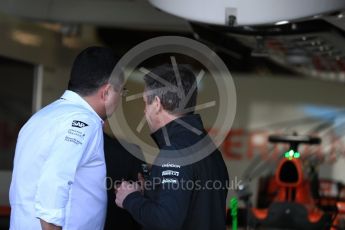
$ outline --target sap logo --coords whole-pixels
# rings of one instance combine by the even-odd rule
[[[89,125],[81,121],[73,120],[72,125],[72,127],[82,128],[87,126]]]

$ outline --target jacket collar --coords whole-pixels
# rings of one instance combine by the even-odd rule
[[[189,114],[191,115],[186,115],[178,118],[170,122],[163,127],[162,127],[155,132],[151,134],[151,136],[154,140],[160,149],[161,148],[165,146],[169,146],[178,138],[183,138],[180,133],[183,133],[189,135],[201,135],[205,133],[202,121],[200,115],[196,114]]]

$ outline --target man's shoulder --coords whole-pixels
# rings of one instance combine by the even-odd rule
[[[65,103],[60,99],[44,107],[31,117],[30,122],[38,122],[43,123],[47,126],[54,125],[58,125],[62,128],[63,127],[70,126],[74,128],[97,127],[101,126],[101,122],[100,122],[98,117],[93,113],[85,108],[71,103]]]

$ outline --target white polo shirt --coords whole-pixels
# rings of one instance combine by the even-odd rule
[[[105,180],[106,172],[103,145],[103,134],[102,129],[103,121],[86,101],[77,94],[67,90],[60,99],[42,109],[34,115],[30,119],[22,128],[19,134],[16,147],[14,166],[10,191],[11,216],[10,229],[17,230],[33,230],[41,229],[39,218],[59,226],[66,230],[94,230],[103,229],[106,211],[106,189]]]

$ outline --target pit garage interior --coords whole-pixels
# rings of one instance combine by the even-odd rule
[[[227,205],[227,217],[228,229],[233,229],[235,217],[239,229],[345,229],[345,6],[345,2],[339,0],[325,1],[320,0],[280,1],[264,0],[260,3],[252,0],[206,1],[188,0],[184,1],[144,0],[77,0],[73,1],[59,0],[2,0],[0,4],[0,201],[0,229],[8,229],[10,212],[9,193],[15,147],[19,130],[32,114],[61,96],[67,86],[70,68],[74,57],[84,48],[95,45],[111,47],[120,57],[126,54],[130,49],[144,41],[161,36],[180,36],[200,42],[215,52],[227,66],[236,90],[231,110],[234,114],[231,129],[221,135],[225,136],[219,147],[229,171],[230,182]],[[221,91],[210,75],[206,74],[199,86],[199,102],[216,101],[228,94]],[[131,101],[123,100],[122,106],[129,129],[135,130],[143,116],[144,105],[142,100]],[[205,126],[211,134],[219,128],[214,125],[220,110],[219,103],[215,107],[200,110]],[[142,92],[144,83],[137,72],[125,82],[130,96]],[[143,143],[154,145],[149,136],[149,128],[144,126],[141,133],[137,134]],[[152,163],[155,155],[136,143],[142,148],[148,163]],[[174,54],[175,60],[181,63],[192,60],[184,55]],[[169,60],[170,54],[155,59],[147,65],[152,65],[164,59]],[[234,218],[234,206],[237,200],[237,214]],[[201,64],[194,60],[196,67]]]

